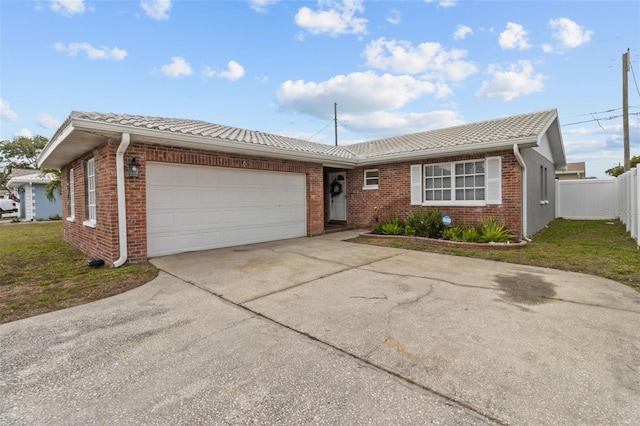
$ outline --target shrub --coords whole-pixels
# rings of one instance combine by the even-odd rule
[[[482,228],[482,232],[480,238],[480,242],[489,243],[489,242],[500,243],[504,243],[509,241],[513,238],[513,234],[508,230],[507,230],[504,222],[497,222],[495,218],[491,218],[483,224]]]
[[[440,238],[441,235],[444,229],[444,225],[442,221],[442,214],[439,209],[428,210],[424,210],[421,208],[418,209],[410,213],[406,221],[406,225],[414,230],[416,236],[435,238]]]
[[[455,225],[446,229],[442,232],[442,239],[453,241],[462,241],[462,239],[463,229],[459,226]]]
[[[396,223],[386,223],[382,224],[381,229],[383,235],[402,235],[404,232],[404,228],[398,224]]]
[[[394,215],[388,218],[385,222],[380,223],[373,228],[372,232],[373,234],[394,235],[400,235],[404,233],[404,225],[397,215]]]
[[[480,242],[481,236],[477,229],[475,228],[469,228],[462,231],[462,241],[467,242]]]

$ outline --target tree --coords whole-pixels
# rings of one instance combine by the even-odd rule
[[[38,156],[48,141],[46,137],[37,135],[32,137],[16,137],[11,140],[2,140],[0,143],[0,162],[4,164],[5,169],[19,168],[32,169],[36,169]]]
[[[43,136],[37,135],[32,137],[23,137],[25,136],[16,137],[11,140],[4,140],[0,141],[0,188],[6,189],[6,185],[8,182],[12,168],[37,169],[37,159],[40,153],[49,140]]]
[[[605,171],[606,174],[613,177],[616,177],[624,173],[624,166],[620,165],[617,166],[609,169]],[[630,158],[630,167],[632,168],[638,166],[636,165],[640,163],[640,156],[634,156]]]

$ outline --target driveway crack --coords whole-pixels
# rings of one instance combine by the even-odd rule
[[[506,425],[508,423],[472,405],[453,396],[450,396],[424,384],[420,383],[397,372],[383,365],[377,363],[323,340],[320,338],[307,332],[303,331],[260,313],[241,303],[237,303],[195,283],[183,279],[178,276],[167,271],[163,270],[166,273],[187,284],[197,288],[212,295],[227,304],[233,306],[269,323],[273,324],[295,333],[321,346],[332,350],[356,361],[373,369],[387,374],[403,382],[423,391],[442,398],[446,403],[457,405],[463,409],[474,413],[494,423],[501,425]],[[418,297],[418,300],[428,295],[431,291]],[[343,271],[339,271],[326,276],[330,276]],[[360,267],[352,267],[349,269],[357,269]]]

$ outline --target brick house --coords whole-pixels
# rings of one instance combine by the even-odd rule
[[[555,217],[555,173],[566,165],[557,113],[555,109],[338,147],[192,120],[77,112],[72,112],[40,154],[39,166],[61,169],[63,196],[64,239],[87,254],[115,266],[169,254],[322,234],[329,223],[355,228],[369,228],[393,214],[404,216],[416,208],[438,208],[456,223],[473,223],[493,217],[502,221],[521,238],[535,233]]]

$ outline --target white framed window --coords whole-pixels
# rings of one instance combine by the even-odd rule
[[[379,169],[369,169],[364,171],[364,184],[363,189],[378,189],[379,179]]]
[[[411,166],[411,205],[456,205],[479,206],[490,204],[501,204],[501,157],[489,157],[485,159]]]
[[[74,172],[73,168],[69,170],[69,215],[67,218],[68,221],[75,221],[75,191]]]
[[[87,202],[88,218],[83,223],[85,226],[94,227],[96,226],[96,191],[95,160],[96,159],[92,158],[87,161],[86,166],[86,174],[87,196]]]

